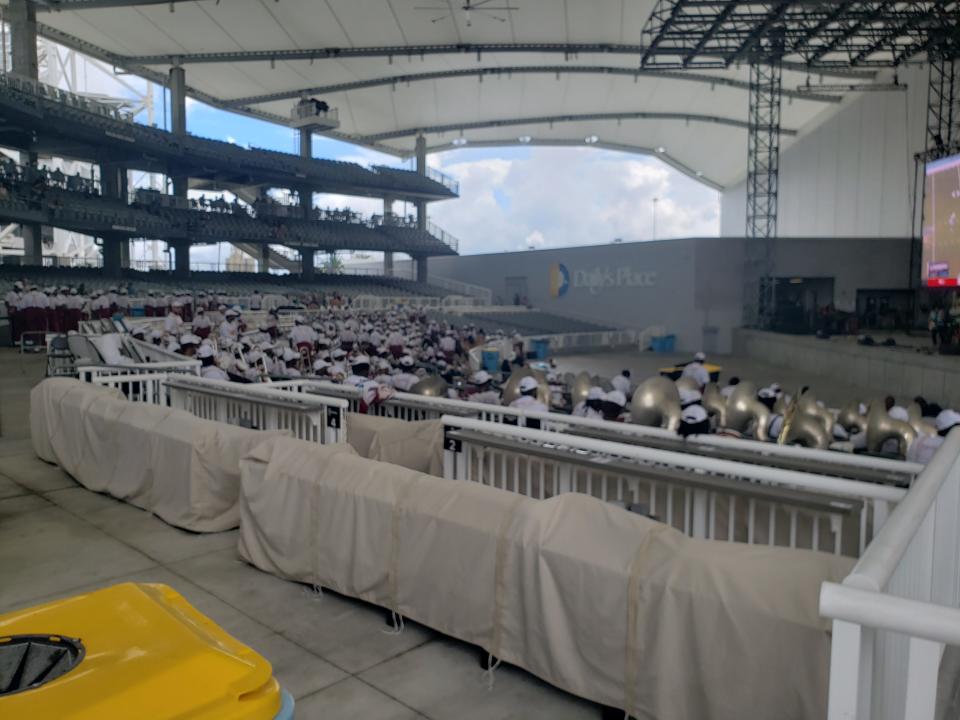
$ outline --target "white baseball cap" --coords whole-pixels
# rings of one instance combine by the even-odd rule
[[[524,376],[519,382],[518,387],[521,392],[529,392],[537,389],[539,385],[538,381],[533,376]]]
[[[186,345],[199,345],[201,342],[201,338],[193,334],[187,333],[180,337],[180,341],[181,346]]]
[[[351,360],[351,365],[354,366],[365,364],[370,365],[370,359],[365,355],[359,355]]]
[[[485,370],[481,370],[473,374],[472,379],[473,383],[477,385],[481,385],[488,382],[492,379],[491,375]]]
[[[681,414],[681,421],[688,424],[696,424],[707,420],[708,414],[704,407],[698,404],[694,404],[684,409]]]
[[[701,351],[700,351],[695,354],[694,359],[697,361],[701,361],[699,362],[705,361],[706,357],[705,353]]]
[[[412,367],[415,363],[413,357],[409,355],[404,355],[399,359],[399,364],[404,367]]]
[[[896,420],[904,422],[909,422],[909,415],[906,409],[901,406],[893,406],[888,413],[890,418]]]
[[[699,391],[686,388],[679,388],[679,394],[681,405],[688,405],[700,402],[702,395]]]
[[[215,353],[213,347],[210,345],[201,345],[198,349],[196,355],[200,358],[206,358],[213,357]]]
[[[956,425],[960,424],[960,413],[947,408],[937,415],[935,422],[938,432],[942,432]]]

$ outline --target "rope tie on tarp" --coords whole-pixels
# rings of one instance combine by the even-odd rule
[[[494,673],[501,663],[500,657],[503,625],[502,620],[506,590],[505,576],[508,545],[508,533],[513,523],[518,508],[527,498],[522,495],[516,495],[504,514],[498,529],[495,554],[494,583],[494,603],[492,619],[492,637],[488,655],[487,670],[482,674],[489,690],[492,690],[494,683]]]
[[[403,482],[397,493],[392,513],[388,568],[387,577],[388,590],[393,627],[389,630],[381,630],[386,634],[397,635],[403,632],[404,626],[404,621],[399,609],[398,587],[399,583],[400,535],[402,515],[406,509],[406,503],[410,494],[417,482],[416,476]]]

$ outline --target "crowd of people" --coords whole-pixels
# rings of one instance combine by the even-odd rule
[[[255,290],[240,307],[235,298],[217,291],[195,293],[172,290],[148,293],[142,300],[146,317],[163,319],[150,325],[132,323],[134,337],[201,362],[201,376],[245,383],[308,377],[359,387],[365,411],[389,399],[396,392],[417,392],[416,385],[427,378],[440,377],[445,397],[497,405],[504,404],[504,389],[512,374],[529,364],[522,338],[468,324],[458,326],[433,319],[419,308],[400,308],[384,311],[361,311],[351,308],[348,300],[337,295],[263,296]],[[509,406],[529,411],[569,413],[577,417],[616,422],[632,421],[630,403],[637,386],[628,369],[607,381],[595,383],[577,395],[557,370],[554,361],[534,362],[537,373],[521,377],[510,390]],[[17,281],[5,299],[15,332],[33,331],[73,332],[82,319],[130,314],[130,292],[123,285],[84,294],[82,287],[44,287]],[[683,365],[677,387],[681,415],[678,431],[681,436],[716,432],[777,440],[783,429],[791,399],[777,383],[760,388],[754,399],[769,410],[765,429],[719,427],[717,407],[706,399],[712,381],[702,352]],[[960,414],[919,397],[914,400],[929,432],[919,432],[908,448],[900,447],[896,439],[887,440],[881,452],[926,463],[952,427],[960,423]],[[836,448],[854,452],[866,450],[865,422],[852,427],[838,420],[833,425],[832,439]],[[913,420],[905,407],[888,396],[884,409],[892,420],[907,423]],[[478,350],[492,346],[499,348],[501,361],[497,368],[482,367]],[[740,379],[732,376],[718,391],[724,403],[736,392]],[[862,405],[857,415],[865,419],[868,409]]]

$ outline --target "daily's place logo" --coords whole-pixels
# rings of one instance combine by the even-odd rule
[[[560,297],[564,295],[568,292],[570,281],[569,273],[565,265],[561,263],[553,263],[550,268],[550,280],[549,287],[551,297]]]
[[[655,286],[657,275],[656,271],[635,271],[629,266],[621,266],[616,268],[602,267],[597,266],[589,269],[578,269],[573,271],[572,278],[572,287],[577,288],[585,288],[591,295],[599,295],[604,289],[628,287],[634,288]],[[568,292],[571,282],[571,274],[563,263],[556,263],[551,266],[550,275],[550,293],[552,297],[561,297]]]

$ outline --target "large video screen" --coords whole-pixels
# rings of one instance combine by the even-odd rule
[[[925,187],[923,217],[923,231],[922,280],[928,287],[957,287],[960,283],[960,155],[953,155],[927,164],[925,174]]]

